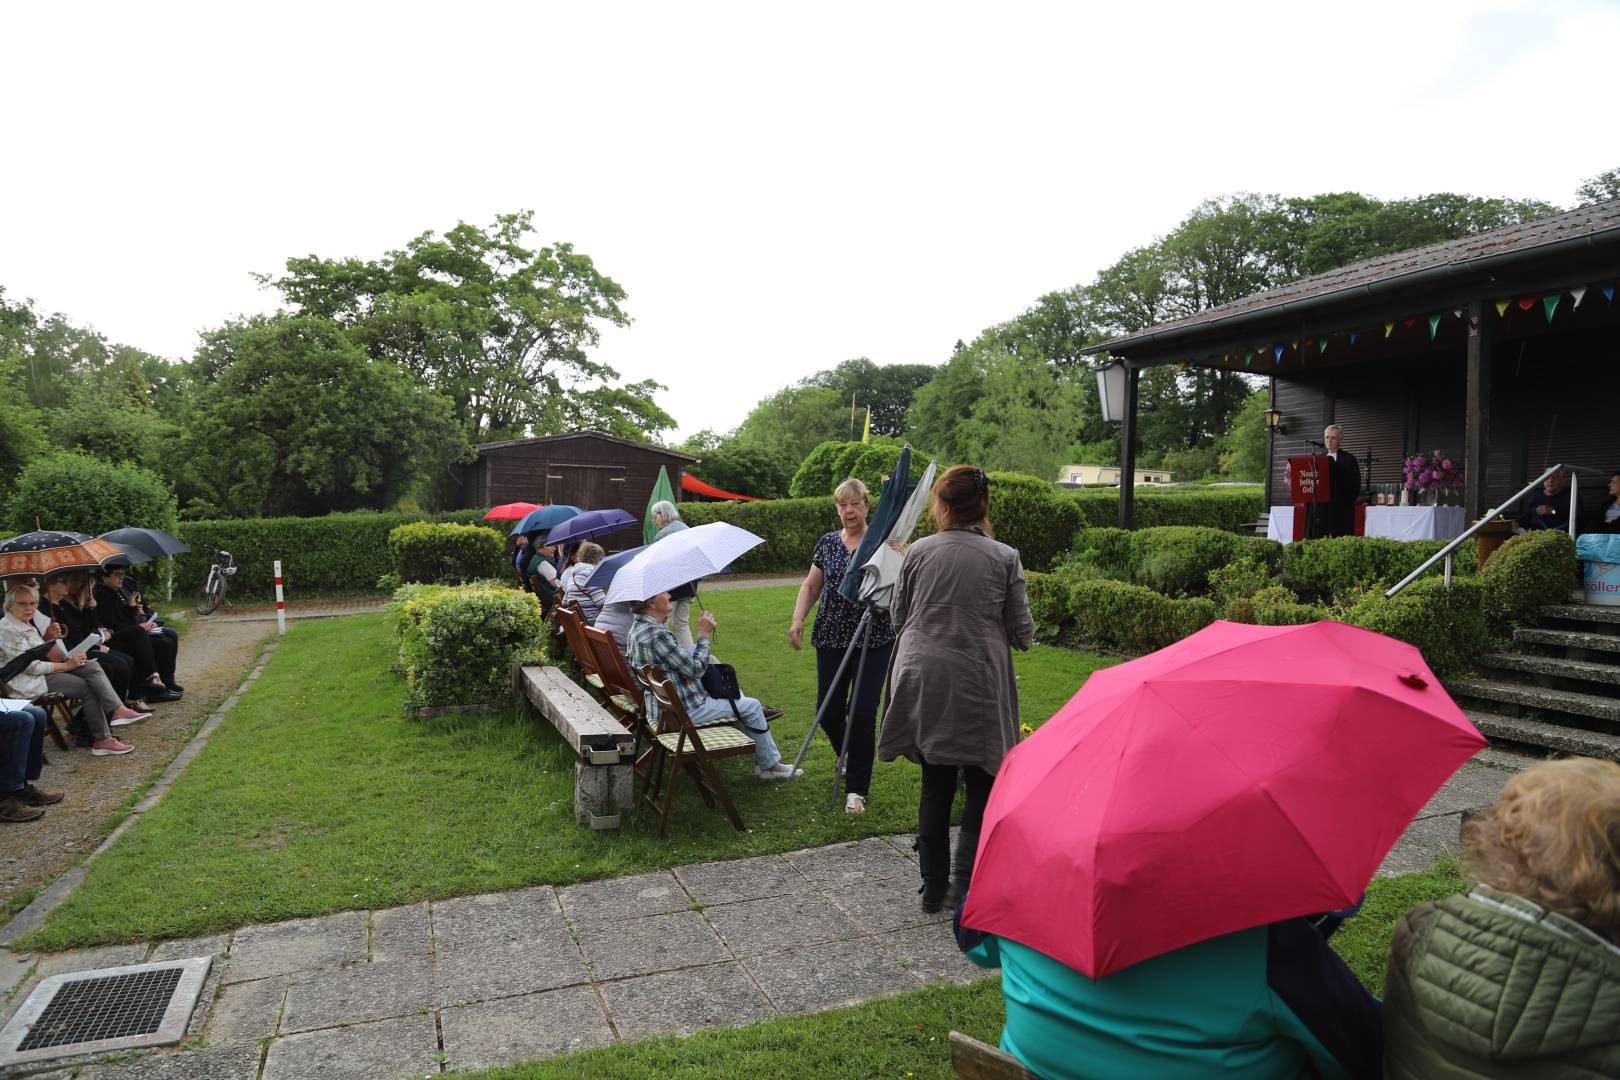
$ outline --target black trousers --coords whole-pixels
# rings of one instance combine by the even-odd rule
[[[166,687],[174,684],[178,634],[173,630],[164,626],[158,633],[151,633],[139,626],[130,626],[112,633],[107,643],[110,647],[131,657],[134,668],[132,682],[137,691],[144,688],[154,673]]]
[[[844,742],[846,718],[849,714],[850,694],[854,694],[854,715],[846,768],[846,791],[864,797],[869,791],[874,755],[876,714],[893,646],[893,642],[882,646],[869,646],[865,651],[865,668],[860,670],[861,653],[856,651],[835,684],[834,680],[847,649],[817,647],[818,711],[831,699],[821,714],[821,726],[832,742],[836,754]],[[858,687],[855,680],[858,670],[860,675]]]
[[[918,849],[921,874],[925,886],[942,890],[948,885],[951,876],[950,817],[959,781],[965,785],[966,792],[958,851],[958,862],[965,854],[967,865],[958,867],[958,876],[965,878],[971,870],[972,853],[976,852],[985,809],[994,779],[994,775],[974,766],[937,766],[922,762],[922,790],[919,808]]]
[[[131,679],[133,674],[133,660],[123,653],[111,648],[105,652],[96,652],[91,655],[100,665],[121,700],[130,700]]]

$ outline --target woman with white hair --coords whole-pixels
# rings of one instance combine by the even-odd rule
[[[91,749],[92,756],[123,755],[135,748],[111,735],[111,726],[132,723],[145,715],[124,706],[99,665],[82,655],[71,657],[58,645],[49,654],[57,659],[32,661],[10,681],[11,694],[31,700],[54,692],[79,703],[93,742]],[[5,615],[0,620],[0,664],[13,659],[45,643],[33,620],[39,597],[37,587],[15,584],[5,590]]]
[[[667,624],[683,650],[689,653],[695,644],[690,627],[690,610],[697,591],[695,583],[687,583],[670,590],[673,608]],[[679,509],[669,500],[661,500],[650,507],[650,513],[657,531],[654,537],[654,543],[674,533],[689,528],[680,518]]]

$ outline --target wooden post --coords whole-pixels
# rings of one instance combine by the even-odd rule
[[[1485,316],[1488,301],[1476,300],[1470,303],[1467,313],[1466,399],[1464,463],[1464,491],[1465,519],[1470,523],[1477,520],[1489,507],[1487,500],[1487,469],[1490,417],[1492,348],[1491,321]]]
[[[1122,464],[1119,497],[1119,528],[1132,529],[1134,510],[1134,477],[1136,456],[1138,387],[1140,372],[1138,368],[1127,365],[1128,375],[1123,419],[1121,429],[1121,454]]]
[[[1272,426],[1269,414],[1266,423],[1266,438],[1265,471],[1263,486],[1263,498],[1262,513],[1268,515],[1273,504],[1272,492],[1273,468],[1276,438],[1276,429]],[[1273,374],[1268,381],[1268,412],[1276,410],[1276,378]]]

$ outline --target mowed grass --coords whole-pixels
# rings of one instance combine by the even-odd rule
[[[117,941],[190,936],[242,925],[351,909],[377,908],[541,883],[563,884],[706,860],[735,858],[913,829],[920,784],[916,767],[903,761],[877,765],[866,815],[847,815],[829,805],[833,754],[824,736],[816,737],[801,781],[765,784],[755,780],[747,757],[719,765],[750,831],[738,834],[683,782],[668,837],[655,836],[650,814],[636,813],[620,831],[594,832],[575,823],[572,804],[573,754],[549,726],[523,711],[418,719],[403,716],[404,682],[390,670],[395,657],[384,614],[295,623],[262,677],[251,686],[182,778],[114,847],[92,864],[85,883],[24,945],[47,950]],[[790,651],[784,637],[795,590],[793,586],[714,592],[704,599],[720,621],[715,652],[737,667],[745,692],[788,711],[774,727],[784,755],[795,755],[814,712],[814,653]],[[1064,649],[1041,647],[1017,658],[1024,720],[1038,724],[1071,696],[1091,671],[1112,661]]]

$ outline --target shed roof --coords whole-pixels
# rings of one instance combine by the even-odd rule
[[[1235,330],[1244,323],[1282,314],[1434,283],[1439,278],[1463,277],[1475,272],[1498,273],[1514,265],[1573,250],[1609,245],[1620,247],[1620,203],[1620,199],[1585,206],[1542,219],[1503,227],[1463,238],[1376,257],[1305,278],[1179,319],[1169,321],[1086,348],[1084,353],[1119,352],[1192,336],[1205,329]]]
[[[697,462],[699,458],[660,446],[635,441],[593,430],[585,430],[560,434],[499,441],[475,445],[474,449],[480,453],[503,448],[560,442],[583,438],[596,439],[687,462]]]

